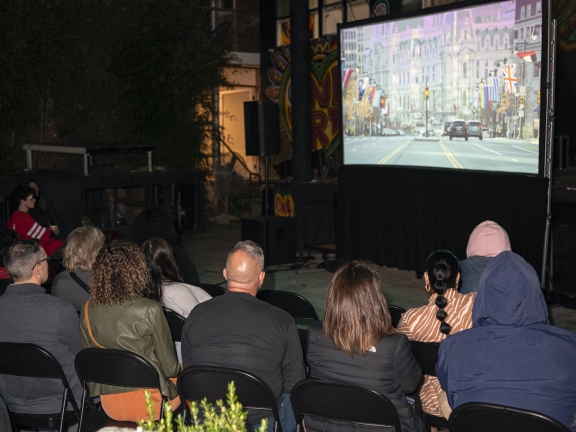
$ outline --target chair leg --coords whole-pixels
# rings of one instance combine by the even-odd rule
[[[61,417],[60,421],[59,432],[63,432],[64,426],[64,420],[66,407],[68,399],[67,398],[67,389],[65,388],[64,390],[62,406],[61,411]]]
[[[82,425],[84,414],[85,409],[84,409],[86,393],[86,382],[83,383],[83,388],[81,400],[80,411],[80,418],[79,420],[77,432],[81,432]],[[93,408],[92,405],[91,408]],[[94,410],[93,413],[94,415]]]

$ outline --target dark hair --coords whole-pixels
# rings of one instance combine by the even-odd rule
[[[17,241],[12,230],[7,228],[0,228],[0,266],[4,268],[3,257],[8,248]]]
[[[345,352],[353,357],[356,348],[361,357],[365,357],[367,351],[372,347],[376,346],[383,337],[394,333],[392,322],[385,297],[382,291],[380,278],[369,262],[353,261],[339,268],[334,275],[328,289],[326,300],[326,308],[323,327],[327,337],[338,350]]]
[[[28,177],[24,178],[22,178],[19,183],[19,184],[23,185],[30,186],[31,183],[37,183],[37,182],[34,178]]]
[[[152,284],[150,292],[147,297],[162,303],[162,287],[164,282],[184,282],[173,254],[173,250],[166,241],[158,237],[153,238],[145,241],[141,248],[149,267]]]
[[[443,296],[447,289],[457,289],[457,279],[459,268],[458,261],[453,253],[447,250],[436,250],[429,255],[427,259],[426,268],[430,285],[437,295],[435,303],[439,310],[436,312],[436,317],[441,323],[439,329],[441,333],[448,335],[453,327],[445,321],[448,315],[444,309],[448,303],[447,299]]]
[[[36,197],[34,189],[29,186],[21,184],[15,186],[10,195],[12,200],[15,207],[18,208],[21,200],[26,200],[30,194]]]
[[[177,235],[170,210],[165,207],[156,206],[145,209],[135,218],[134,224],[132,229],[131,240],[141,247],[145,241],[154,237],[158,237],[170,244],[175,244],[177,241]]]

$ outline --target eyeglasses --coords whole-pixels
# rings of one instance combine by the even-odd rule
[[[36,263],[32,270],[34,270],[35,267],[39,264],[45,261],[47,262],[51,262],[52,261],[52,257],[51,256],[47,256],[47,257],[41,260]]]
[[[27,197],[27,200],[34,199],[32,200],[36,200],[36,197],[34,196],[31,196]]]

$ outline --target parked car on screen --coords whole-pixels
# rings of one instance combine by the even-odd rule
[[[449,135],[450,131],[450,129],[452,122],[446,122],[444,123],[443,134],[441,135]]]
[[[455,137],[463,137],[467,142],[468,138],[468,128],[466,122],[463,120],[456,120],[454,121],[453,121],[450,127],[449,136],[450,140],[452,140],[454,136]]]
[[[404,131],[400,130],[401,129],[398,129],[394,130],[396,136],[405,136],[405,135]]]
[[[395,131],[392,130],[387,128],[383,128],[381,133],[383,137],[384,136],[394,136],[396,135]]]
[[[483,133],[481,125],[479,121],[468,121],[468,137],[473,137],[471,136],[478,137],[480,141],[481,140],[483,139]]]

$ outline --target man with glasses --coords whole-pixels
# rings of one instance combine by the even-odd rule
[[[0,299],[0,342],[34,343],[49,351],[60,364],[67,378],[75,397],[79,402],[81,395],[81,385],[74,369],[74,358],[81,349],[78,315],[73,306],[66,300],[47,295],[41,285],[48,279],[48,263],[51,259],[36,240],[29,240],[16,242],[4,254],[4,265],[15,283],[8,286],[4,295]],[[0,375],[0,393],[10,411],[42,414],[60,412],[63,391],[62,384],[56,380]]]
[[[6,224],[6,227],[13,230],[23,240],[37,239],[48,255],[51,256],[65,244],[62,241],[50,238],[50,230],[44,227],[37,222],[30,216],[29,211],[35,207],[36,203],[35,191],[29,186],[19,184],[12,191],[11,196],[14,202],[18,207]]]

